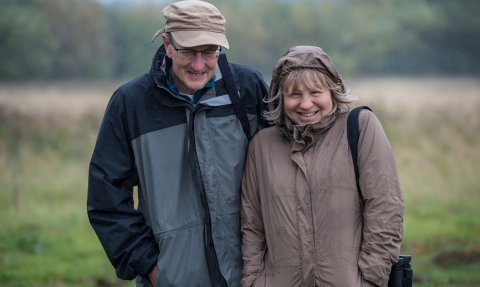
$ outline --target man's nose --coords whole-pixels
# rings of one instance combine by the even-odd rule
[[[191,65],[194,70],[198,71],[203,69],[205,65],[204,59],[202,57],[201,52],[196,52],[194,60],[192,61],[192,65]]]

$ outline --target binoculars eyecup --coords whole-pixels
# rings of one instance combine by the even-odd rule
[[[401,254],[398,260],[399,261],[392,266],[390,274],[388,283],[388,287],[412,287],[413,270],[410,263],[411,261],[411,255]]]

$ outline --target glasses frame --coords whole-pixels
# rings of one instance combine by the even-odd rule
[[[205,58],[204,55],[205,52],[210,52],[215,51],[215,59],[219,59],[218,58],[221,52],[221,47],[218,48],[220,49],[213,50],[209,50],[199,51],[191,49],[183,49],[185,48],[179,49],[177,48],[174,43],[173,40],[170,35],[167,35],[167,37],[170,43],[176,52],[183,51],[193,52],[194,58],[196,58],[197,53],[200,53],[203,60],[212,60],[214,59]]]

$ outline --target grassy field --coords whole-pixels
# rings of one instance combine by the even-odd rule
[[[109,98],[119,83],[68,83],[48,84],[34,83],[21,85],[1,83],[0,91],[0,286],[12,287],[17,286],[134,286],[133,282],[118,280],[86,218],[86,198],[88,165],[102,115]],[[442,78],[404,79],[390,78],[372,79],[346,79],[352,91],[361,98],[359,105],[369,105],[381,120],[392,145],[398,165],[405,201],[404,239],[401,252],[413,255],[414,286],[480,286],[480,218],[478,210],[480,201],[480,79],[466,78]]]

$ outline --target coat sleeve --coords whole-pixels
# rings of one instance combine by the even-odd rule
[[[364,219],[363,242],[358,264],[364,279],[369,281],[379,286],[385,286],[388,280],[391,267],[398,259],[403,232],[403,216],[404,206],[398,173],[392,150],[382,126],[380,122],[372,112],[363,110],[360,115],[360,131],[358,160],[360,177],[360,185],[364,198]]]
[[[134,157],[128,130],[124,96],[121,91],[117,90],[108,104],[100,129],[89,167],[87,206],[87,212],[89,220],[99,239],[110,261],[115,268],[118,277],[127,280],[134,279],[138,273],[145,277],[157,261],[159,251],[151,228],[146,224],[144,216],[133,207],[133,179],[135,174]]]
[[[254,138],[249,147],[242,182],[241,207],[241,221],[242,243],[242,257],[244,264],[242,273],[243,277],[240,283],[242,287],[252,286],[258,274],[262,272],[262,269],[266,244],[262,215],[260,198],[257,181],[257,176],[255,160],[255,147],[256,138]]]

